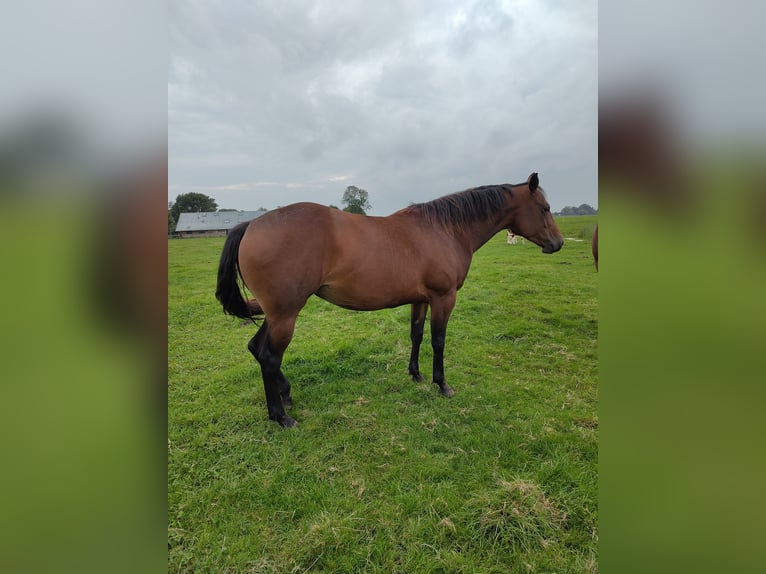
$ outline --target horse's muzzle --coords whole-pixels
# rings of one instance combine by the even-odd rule
[[[545,246],[542,248],[542,252],[548,254],[554,253],[560,250],[565,242],[562,238],[557,240],[551,241],[546,242]]]

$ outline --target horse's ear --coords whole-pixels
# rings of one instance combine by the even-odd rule
[[[538,172],[533,172],[530,176],[528,180],[528,184],[530,191],[531,192],[533,192],[538,188],[539,184]]]

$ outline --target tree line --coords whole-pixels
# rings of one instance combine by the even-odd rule
[[[554,215],[562,216],[583,215],[598,215],[598,210],[594,208],[587,204],[582,204],[577,207],[567,206],[563,208],[560,212],[554,213]]]

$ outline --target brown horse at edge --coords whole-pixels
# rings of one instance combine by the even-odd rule
[[[226,313],[243,318],[266,317],[247,347],[261,366],[269,418],[288,428],[298,424],[284,409],[292,406],[291,385],[280,369],[284,353],[292,338],[297,316],[312,294],[347,309],[369,311],[411,304],[411,352],[408,372],[417,383],[423,380],[419,367],[419,353],[427,310],[431,307],[431,341],[433,349],[433,380],[445,397],[455,394],[444,378],[443,359],[447,323],[456,301],[456,292],[461,288],[469,270],[473,253],[504,228],[542,247],[543,253],[559,252],[564,242],[535,172],[524,183],[481,186],[408,207],[385,217],[357,215],[311,203],[298,203],[271,211],[256,219],[231,229],[225,242],[219,266],[216,295]],[[247,300],[242,296],[238,275],[254,298]],[[311,229],[311,241],[305,241],[304,229]]]
[[[598,224],[596,224],[592,237],[592,252],[594,260],[596,271],[598,271]]]

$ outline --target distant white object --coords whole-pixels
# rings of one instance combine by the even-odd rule
[[[507,244],[512,245],[518,244],[517,243],[517,238],[515,234],[509,230],[508,229],[507,236]]]

